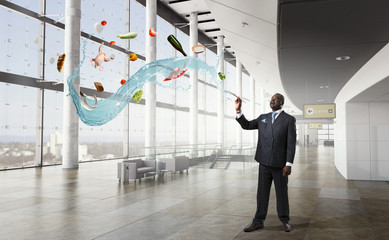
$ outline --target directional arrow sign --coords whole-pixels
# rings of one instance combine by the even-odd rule
[[[319,118],[324,119],[330,118],[334,118],[336,117],[335,104],[313,104],[311,105],[304,105],[304,118],[311,118],[309,119],[315,118],[315,119]]]

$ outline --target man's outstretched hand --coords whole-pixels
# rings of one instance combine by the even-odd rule
[[[235,100],[235,107],[236,111],[240,111],[239,112],[241,111],[242,99],[240,97],[236,97],[238,98]]]
[[[291,174],[291,166],[285,166],[283,169],[283,176],[287,176]]]

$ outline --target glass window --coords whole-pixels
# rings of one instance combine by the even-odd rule
[[[1,54],[0,71],[36,78],[40,78],[42,66],[40,65],[41,61],[40,51],[41,47],[40,44],[42,40],[40,36],[39,23],[37,20],[33,19],[14,11],[0,7],[0,20],[3,28],[4,25],[4,30],[0,36],[0,42],[4,43],[0,51]]]
[[[59,82],[63,82],[64,78],[64,71],[60,72],[57,69],[57,61],[59,56],[64,53],[64,30],[54,27],[48,24],[46,26],[46,40],[45,63],[45,80]]]
[[[119,115],[109,122],[103,125],[99,126],[90,126],[86,125],[81,121],[79,121],[79,162],[90,160],[110,159],[119,158],[123,157],[123,126],[124,128],[123,119],[123,110]]]
[[[2,83],[0,83],[0,103],[1,107],[0,130],[0,168],[8,168],[32,166],[36,165],[35,158],[36,138],[37,130],[36,126],[37,112],[37,89],[24,86]]]
[[[224,89],[236,93],[236,71],[235,66],[226,61],[225,68],[225,72],[226,78],[224,81]],[[225,103],[225,114],[231,116],[235,116],[235,113],[234,102],[236,98],[230,94],[226,94],[224,95]]]
[[[44,90],[44,111],[43,150],[43,165],[58,164],[62,163],[62,148],[63,144],[62,140],[63,128],[63,92]]]
[[[185,145],[189,144],[189,112],[176,111],[176,115],[177,119],[176,124],[177,131],[176,129],[177,134],[176,137],[176,141],[177,145]]]
[[[318,130],[318,134],[323,134],[327,135],[328,134],[328,130],[320,130],[322,129]]]
[[[200,71],[199,70],[198,75],[199,80],[206,81],[206,73],[202,71]],[[202,52],[204,53],[197,54],[197,57],[201,60],[205,62],[206,62],[206,53],[207,51]],[[190,51],[192,51],[191,48]]]
[[[250,92],[250,77],[246,74],[243,73],[242,76],[242,97],[250,100],[251,97]]]
[[[204,110],[205,112],[206,108],[206,85],[202,83],[198,83],[198,106],[199,110]]]
[[[161,108],[157,108],[156,113],[156,145],[160,146],[163,145],[174,145],[174,141],[175,127],[176,122],[174,120],[174,110],[167,109]]]
[[[185,53],[189,56],[190,54],[191,48],[189,44],[189,36],[183,32],[181,30],[177,29],[177,35],[176,37],[179,42],[180,42],[183,49]],[[184,56],[179,52],[177,50],[176,55],[178,57]]]
[[[157,16],[157,34],[156,38],[157,50],[156,56],[157,55],[157,60],[162,59],[174,57],[176,51],[174,47],[167,41],[167,37],[170,35],[174,35],[174,27],[169,23],[163,19],[161,17]],[[180,56],[181,52],[176,56]]]
[[[83,1],[81,5],[82,12],[81,23],[81,30],[109,42],[114,41],[116,46],[125,47],[129,39],[121,39],[116,36],[118,35],[128,33],[128,15],[125,11],[130,11],[126,5],[126,1],[117,0],[113,0],[109,2],[102,0],[96,0],[92,1]],[[100,32],[96,30],[96,26],[99,26],[101,30]],[[105,21],[106,25],[101,25],[101,21]],[[109,45],[106,49],[111,47]]]
[[[100,44],[90,40],[86,40],[88,41],[85,48],[85,61],[80,69],[80,86],[93,89],[96,89],[94,83],[95,82],[100,82],[103,86],[105,92],[110,92],[115,93],[121,86],[120,81],[123,79],[127,79],[127,65],[128,61],[127,54],[120,52],[106,46],[103,46],[103,51],[110,57],[114,57],[114,59],[108,62],[104,62],[102,65],[102,72],[98,68],[94,68],[94,63],[91,63],[89,59],[93,58],[97,55],[100,45]],[[83,49],[81,49],[80,62],[83,58]],[[85,37],[81,39],[84,41]]]
[[[173,57],[176,50],[175,50],[167,40],[167,36],[174,34],[174,27],[170,24],[158,16],[157,19],[157,36],[156,40],[157,48],[157,60],[169,58]],[[167,82],[161,82],[162,85],[156,84],[156,101],[161,102],[173,104],[174,102],[174,96],[175,92],[174,87],[177,81],[182,81],[182,76],[181,78]],[[160,76],[163,77],[168,77],[166,76]]]
[[[237,130],[235,129],[241,128],[241,127],[238,122],[234,119],[225,119],[225,130],[224,132],[227,146],[231,146],[236,144],[236,138],[237,140],[236,134]]]
[[[35,12],[39,12],[39,0],[8,0],[8,1],[18,5],[22,7],[27,8],[27,9]],[[47,1],[49,0],[45,0]]]
[[[232,92],[236,93],[236,68],[232,64],[227,61],[225,61],[225,73],[226,79],[225,77],[224,84],[225,90],[228,90]]]
[[[145,27],[146,29],[145,22],[145,7],[136,1],[134,0],[130,0],[130,28],[131,32],[137,32],[138,34],[135,40],[137,41],[131,41],[131,48],[130,50],[138,54],[145,55]]]
[[[206,115],[206,143],[210,144],[211,143],[217,143],[218,139],[217,134],[217,117],[208,115],[207,117]]]
[[[47,15],[57,15],[55,16],[46,16],[48,17],[64,24],[65,22],[65,16],[64,18],[65,10],[65,0],[46,0],[46,9]],[[81,4],[82,5],[84,4],[85,0],[83,0]]]
[[[217,55],[208,49],[207,48],[205,52],[206,54],[206,62],[209,66],[217,68],[216,63],[217,65]],[[211,77],[212,76],[208,75],[206,77],[206,82],[211,83],[213,85],[214,85],[219,82],[219,78],[215,79],[211,79]]]
[[[189,107],[189,89],[185,89],[177,88],[176,93],[176,105],[180,106],[181,107]],[[180,81],[184,81],[188,82],[190,81],[189,77],[185,76],[180,77],[179,80]]]
[[[143,148],[145,145],[145,109],[144,105],[134,103],[130,103],[129,106],[129,126],[130,134],[129,138],[130,143],[129,145],[130,147],[129,152],[130,156],[139,155],[142,151],[143,153]]]
[[[198,144],[206,144],[206,116],[203,114],[199,114],[198,117]]]
[[[206,111],[208,112],[212,112],[216,113],[217,111],[217,91],[219,91],[215,88],[207,85],[206,88]]]

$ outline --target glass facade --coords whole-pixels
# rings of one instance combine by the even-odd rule
[[[1,114],[0,123],[0,168],[26,167],[35,165],[35,148],[37,143],[36,139],[37,129],[37,89],[29,87],[5,83],[0,83],[0,110]]]
[[[7,76],[18,76],[20,80],[15,82],[0,80],[0,169],[62,164],[63,101],[64,97],[62,87],[64,75],[58,71],[56,65],[58,57],[64,52],[65,32],[61,24],[64,24],[65,0],[46,1],[46,17],[53,20],[55,24],[47,23],[39,17],[27,16],[30,11],[41,13],[43,1],[14,0],[10,2],[22,7],[15,11],[0,5],[0,19],[3,32],[0,39],[4,47],[0,48],[0,71]],[[95,92],[94,82],[100,82],[107,93],[115,93],[120,86],[120,81],[128,78],[146,64],[141,58],[136,61],[128,61],[128,51],[134,52],[142,58],[145,54],[145,7],[134,0],[128,2],[116,0],[107,4],[101,0],[95,1],[82,0],[82,4],[81,31],[94,37],[86,39],[82,36],[81,41],[87,41],[86,48],[81,50],[81,60],[85,56],[85,61],[80,70],[80,86]],[[131,102],[128,106],[128,111],[123,111],[115,118],[103,126],[88,126],[79,120],[79,161],[103,160],[123,158],[127,151],[123,148],[127,134],[129,139],[128,157],[143,155],[145,142],[145,101],[139,103]],[[189,144],[189,90],[179,88],[180,84],[189,82],[189,72],[175,81],[166,83],[168,87],[156,85],[156,146],[170,148]],[[217,88],[207,81],[207,75],[200,72],[198,76],[198,144],[214,146],[217,141]],[[188,35],[158,16],[155,28],[157,32],[157,59],[161,59],[181,56],[164,37],[171,34],[175,35],[182,45],[185,52],[189,55],[191,48]],[[236,133],[235,129],[239,127],[235,120],[233,97],[229,96],[225,100],[225,143],[229,146],[235,144]],[[115,41],[116,49],[103,45],[103,51],[110,57],[115,57],[111,61],[103,63],[101,72],[89,60],[97,55],[102,40],[108,42]],[[236,69],[226,58],[225,64],[225,89],[234,92]],[[197,56],[212,66],[216,65],[217,55],[209,49]],[[131,41],[117,38],[116,36],[130,31],[138,32],[137,38]],[[243,74],[243,89],[248,92],[249,78]],[[95,29],[104,19],[107,23],[100,32]],[[251,143],[248,134],[243,140]],[[248,94],[244,91],[243,96],[249,98]]]

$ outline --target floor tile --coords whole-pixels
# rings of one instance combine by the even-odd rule
[[[343,199],[356,200],[360,200],[360,198],[359,193],[357,189],[337,188],[326,188],[322,187],[321,190],[319,197],[322,198],[326,198]]]
[[[24,239],[147,239],[220,239],[224,240],[233,239],[316,239],[389,239],[389,234],[387,230],[389,211],[389,183],[382,181],[346,181],[334,166],[333,159],[333,148],[315,147],[302,148],[298,146],[288,189],[292,232],[288,233],[283,232],[277,215],[274,183],[271,189],[268,213],[264,229],[245,234],[243,228],[249,224],[255,214],[258,176],[258,164],[254,161],[241,170],[243,164],[236,163],[230,170],[199,168],[190,168],[188,173],[166,174],[162,177],[142,179],[141,183],[121,184],[116,177],[117,161],[81,163],[79,169],[64,170],[59,166],[8,171],[0,171],[0,238],[13,240]]]

